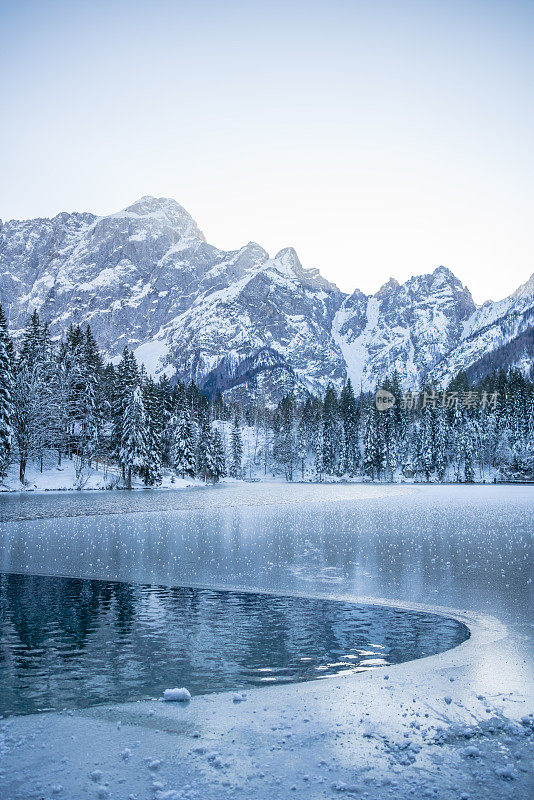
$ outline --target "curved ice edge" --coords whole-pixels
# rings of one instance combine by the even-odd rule
[[[250,585],[240,586],[215,583],[195,583],[193,588],[190,583],[172,583],[172,588],[191,588],[225,592],[247,593],[275,597],[292,597],[302,599],[313,599],[352,604],[420,612],[456,620],[468,628],[469,636],[460,644],[442,652],[360,672],[324,676],[319,683],[324,684],[342,680],[347,688],[351,685],[355,686],[384,673],[384,669],[394,677],[401,677],[403,672],[408,672],[415,678],[431,679],[431,674],[443,668],[450,669],[467,665],[475,658],[478,648],[506,638],[509,631],[501,621],[490,615],[440,606],[373,596],[359,596],[351,594],[334,594],[319,592],[259,589]],[[9,716],[11,720],[21,717],[35,717],[41,714],[74,714],[81,717],[85,716],[115,719],[118,712],[130,714],[130,721],[140,724],[141,718],[157,714],[158,718],[176,717],[176,713],[184,712],[195,707],[195,700],[211,702],[221,698],[233,702],[235,689],[193,695],[192,702],[185,704],[184,708],[177,708],[178,704],[162,703],[160,698],[127,701],[120,703],[106,703],[64,711],[37,712],[33,714]],[[247,698],[252,699],[276,692],[279,702],[284,693],[289,696],[299,688],[317,686],[318,681],[311,679],[298,681],[287,684],[275,683],[246,689]]]
[[[508,636],[508,629],[501,621],[491,615],[439,606],[372,596],[357,596],[349,594],[337,594],[266,590],[248,586],[231,586],[216,584],[195,584],[194,588],[221,591],[260,594],[267,596],[325,600],[427,613],[456,620],[468,628],[470,636],[461,643],[443,652],[360,672],[341,675],[328,675],[321,679],[320,684],[330,684],[334,681],[343,681],[344,688],[356,687],[369,680],[376,680],[378,676],[383,677],[385,669],[391,675],[392,683],[404,673],[415,679],[423,679],[427,682],[432,682],[432,675],[443,669],[448,670],[468,665],[474,660],[480,647],[504,639]],[[175,704],[162,703],[158,698],[100,705],[77,709],[75,713],[84,716],[115,719],[118,712],[127,714],[129,723],[144,724],[141,720],[147,716],[167,720],[179,718],[182,724],[188,713],[196,714],[195,701],[209,704],[219,701],[233,703],[234,689],[195,695],[184,708],[177,708]],[[318,685],[318,680],[303,680],[287,684],[270,684],[259,687],[246,687],[247,699],[265,698],[274,695],[273,702],[278,703],[304,690],[312,690]]]
[[[309,681],[247,690],[247,702],[234,704],[232,691],[195,696],[187,705],[143,701],[57,713],[11,717],[12,735],[23,738],[29,734],[28,743],[14,749],[12,759],[18,772],[34,775],[38,762],[40,778],[52,782],[63,751],[50,744],[51,724],[55,734],[53,742],[66,740],[74,733],[88,743],[90,750],[79,748],[70,764],[63,789],[81,797],[80,781],[93,765],[115,780],[139,787],[139,764],[152,762],[156,755],[166,778],[170,775],[180,793],[189,776],[181,775],[180,764],[194,760],[191,769],[202,797],[220,796],[220,771],[206,769],[205,756],[195,756],[196,748],[219,758],[222,763],[243,765],[251,779],[247,785],[250,798],[266,798],[265,775],[256,771],[267,763],[275,774],[287,776],[286,786],[278,785],[275,794],[289,800],[293,783],[303,770],[307,772],[328,761],[335,791],[349,782],[347,775],[366,770],[372,761],[376,778],[396,781],[398,797],[407,797],[419,775],[429,772],[420,765],[401,771],[376,742],[397,743],[410,729],[399,714],[417,697],[417,710],[430,713],[429,724],[452,733],[451,753],[459,753],[454,735],[458,706],[456,699],[448,705],[449,678],[463,672],[464,691],[472,695],[470,661],[475,661],[478,648],[498,642],[509,635],[505,626],[493,617],[473,612],[382,598],[286,592],[286,596],[318,598],[426,612],[453,618],[467,625],[472,636],[456,648],[434,655],[386,667],[391,679],[384,682],[384,670],[374,670],[342,679],[337,675],[322,681]],[[427,774],[424,786],[437,785],[449,800],[457,796],[455,785],[463,780],[472,781],[472,765],[465,759],[452,759],[442,774]],[[332,748],[342,720],[349,737],[351,761],[349,770],[345,760],[332,760]],[[280,756],[271,746],[281,734],[280,721],[291,725],[291,759],[284,748]],[[132,739],[141,739],[136,763],[119,758],[125,733]],[[501,709],[514,717],[532,711],[530,698],[523,698],[530,704]],[[503,776],[495,776],[490,768],[490,788],[500,798],[503,790]],[[517,798],[530,796],[523,791],[526,778],[522,774],[513,789]],[[42,768],[43,756],[39,746],[52,748],[52,757]],[[465,706],[464,725],[474,725],[472,709]],[[368,710],[369,723],[357,723],[361,712]],[[495,752],[484,749],[485,737],[477,741],[486,756]],[[257,589],[231,587],[235,590],[259,593]],[[238,775],[234,782],[242,789],[242,781]],[[448,775],[454,790],[446,789]],[[280,596],[279,592],[269,591],[262,594]],[[358,703],[356,715],[350,708]]]

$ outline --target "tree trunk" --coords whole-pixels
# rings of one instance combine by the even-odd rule
[[[129,466],[128,471],[127,488],[130,489],[132,488],[132,468],[130,467]]]
[[[25,457],[21,457],[20,461],[19,470],[19,478],[21,483],[24,483],[26,464],[26,459]]]

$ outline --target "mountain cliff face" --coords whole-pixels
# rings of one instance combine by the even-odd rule
[[[131,347],[150,372],[195,380],[211,390],[282,392],[293,385],[322,391],[330,381],[338,386],[350,375],[356,388],[372,389],[380,378],[396,369],[405,387],[415,387],[427,377],[443,382],[495,349],[510,342],[534,323],[534,279],[505,300],[476,308],[468,290],[444,267],[400,285],[392,279],[372,297],[357,291],[348,297],[314,270],[303,269],[293,248],[283,249],[273,259],[256,243],[228,253],[208,244],[189,213],[173,200],[145,197],[119,213],[103,217],[86,213],[60,214],[54,218],[0,223],[0,299],[14,331],[21,331],[34,307],[49,321],[52,334],[60,335],[70,323],[89,324],[108,358],[117,359],[125,346]]]
[[[401,286],[393,278],[370,298],[357,291],[344,301],[334,320],[333,335],[344,355],[349,375],[356,386],[361,383],[364,389],[374,388],[377,376],[390,374],[396,369],[404,386],[416,387],[421,379],[461,341],[463,324],[476,309],[470,293],[446,267],[439,267],[433,274],[414,277]]]

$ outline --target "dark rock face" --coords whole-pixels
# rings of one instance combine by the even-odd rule
[[[70,323],[89,324],[108,358],[116,359],[125,346],[132,347],[149,372],[196,380],[210,390],[281,393],[291,387],[321,391],[331,382],[339,386],[350,375],[356,389],[373,389],[377,381],[396,368],[405,387],[414,387],[427,377],[442,381],[522,333],[532,316],[534,288],[532,280],[506,300],[476,308],[468,290],[444,267],[400,285],[392,279],[371,297],[357,291],[348,297],[313,269],[303,269],[293,248],[286,248],[272,258],[255,242],[228,253],[208,244],[189,213],[173,200],[145,197],[119,213],[100,218],[88,213],[61,213],[52,219],[0,222],[0,299],[14,331],[20,331],[35,307],[49,323],[53,335],[60,335]]]

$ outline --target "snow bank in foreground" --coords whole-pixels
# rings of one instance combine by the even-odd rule
[[[504,628],[485,618],[470,618],[472,638],[459,647],[438,656],[389,667],[387,677],[380,669],[345,678],[337,676],[323,681],[248,690],[246,703],[235,702],[236,693],[201,695],[192,703],[142,702],[0,720],[0,797],[21,800],[44,798],[139,800],[331,800],[336,797],[405,800],[434,797],[445,800],[531,800],[531,756],[534,739],[534,699],[527,683],[521,690],[495,690],[492,673],[502,657],[514,662],[514,648]],[[524,666],[515,660],[514,670]]]

